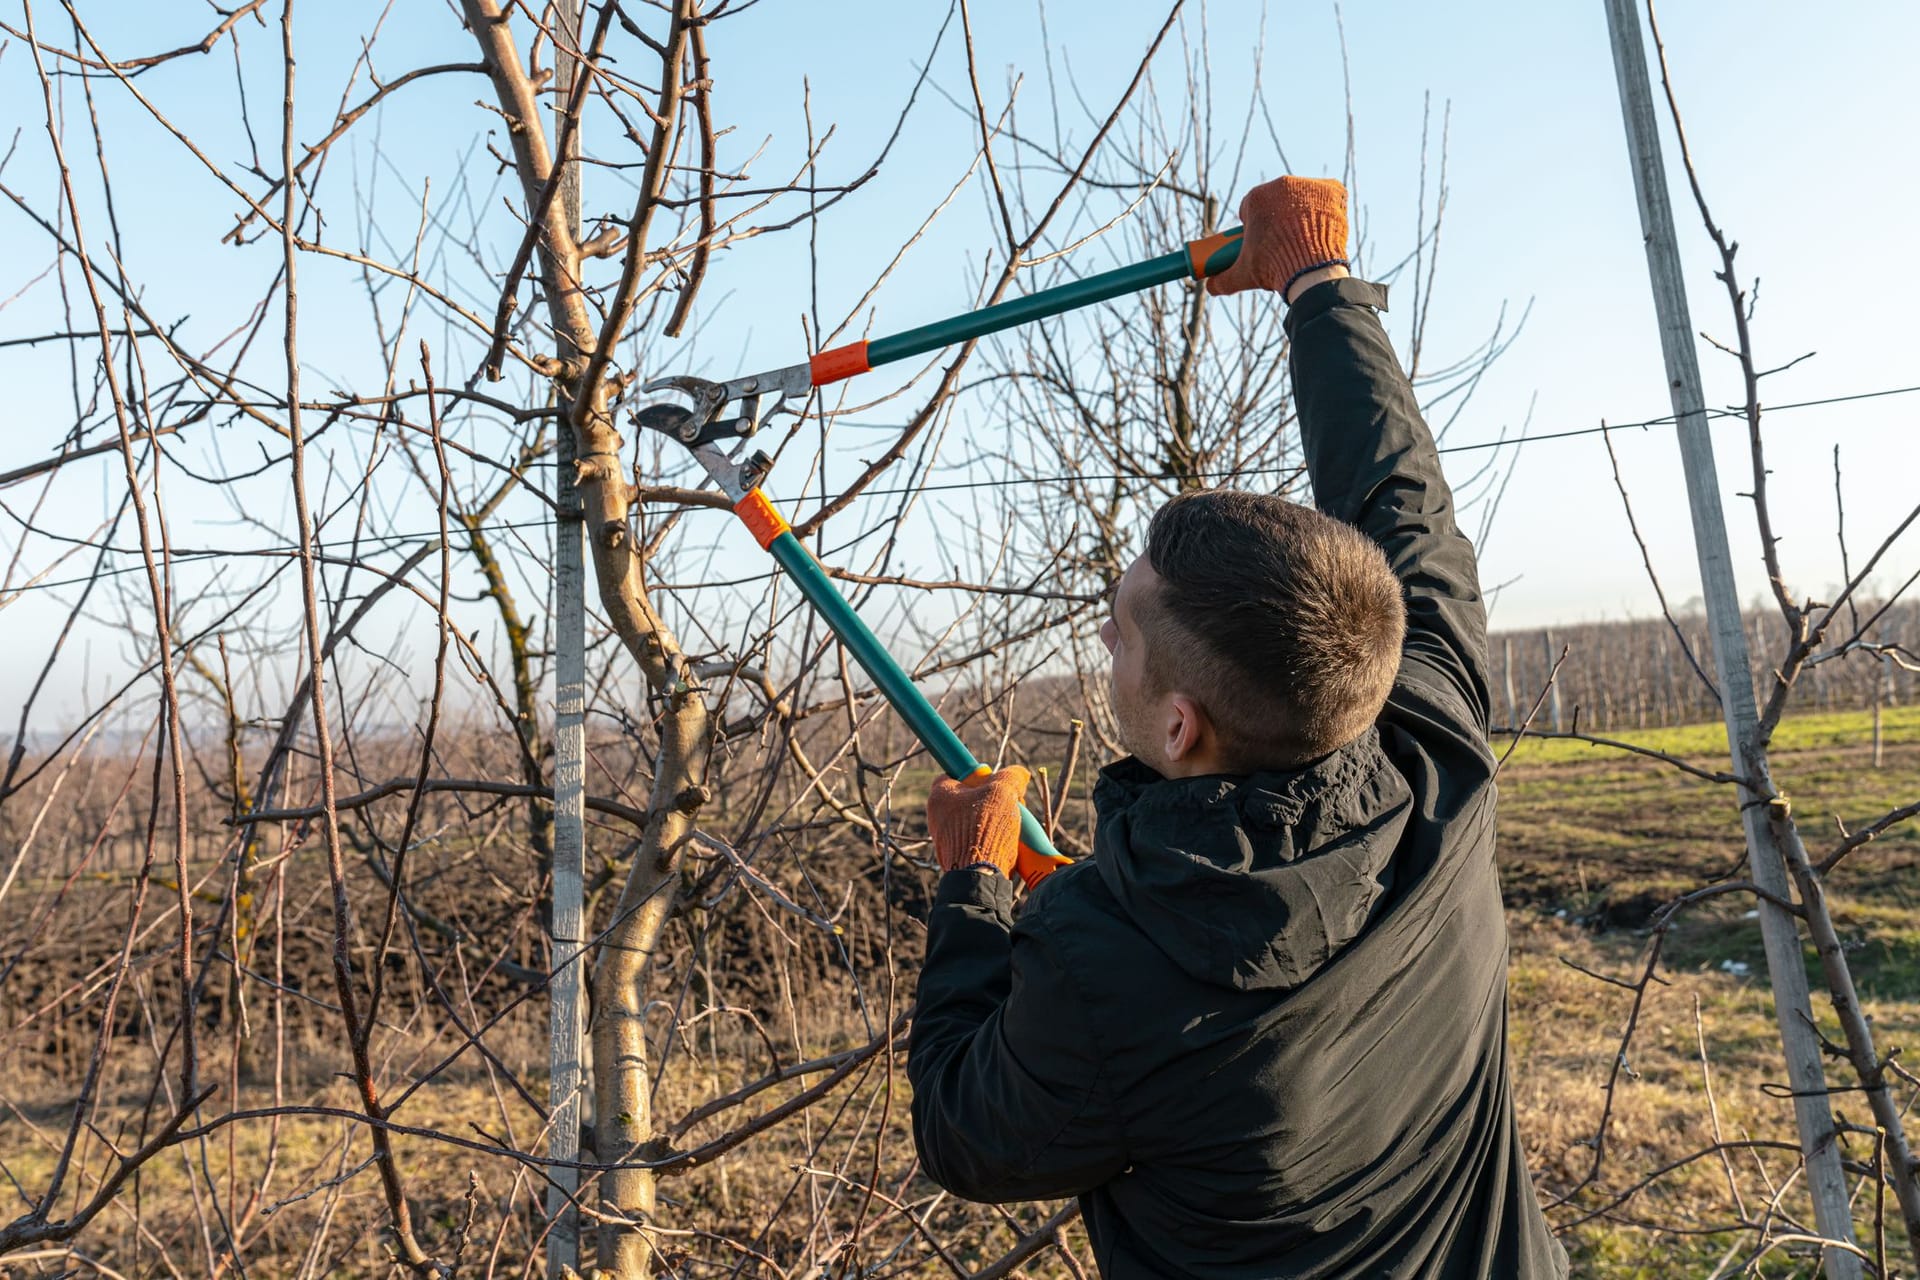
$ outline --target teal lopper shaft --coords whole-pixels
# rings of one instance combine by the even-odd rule
[[[887,337],[869,341],[866,354],[871,367],[884,364],[1187,277],[1202,278],[1226,269],[1237,259],[1241,244],[1241,228],[1235,228],[1164,255]]]
[[[1243,229],[1237,227],[1187,243],[1180,250],[882,338],[859,341],[812,355],[808,368],[811,386],[818,387],[863,373],[877,366],[926,353],[954,344],[1184,278],[1203,279],[1227,269],[1239,258]]]
[[[837,590],[813,556],[790,531],[782,531],[766,548],[795,583],[929,751],[950,778],[965,779],[984,768]],[[1036,818],[1023,804],[1021,808],[1021,842],[1031,851],[1065,864],[1068,860],[1059,854]]]

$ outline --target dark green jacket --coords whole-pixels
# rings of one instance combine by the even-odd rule
[[[990,869],[950,872],[938,884],[909,1055],[916,1143],[927,1175],[959,1195],[987,1202],[1078,1196],[1105,1277],[1544,1278],[1565,1275],[1566,1259],[1539,1212],[1516,1129],[1507,1067],[1505,926],[1494,861],[1495,791],[1486,731],[1485,621],[1471,545],[1459,531],[1431,438],[1376,315],[1384,289],[1345,279],[1308,290],[1290,311],[1294,390],[1317,504],[1377,539],[1406,588],[1409,628],[1400,675],[1375,730],[1318,762],[1287,772],[1168,781],[1134,760],[1108,767],[1098,783],[1095,856],[1049,877],[1014,919],[1011,882]]]

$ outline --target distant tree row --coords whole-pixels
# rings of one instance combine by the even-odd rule
[[[1534,728],[1559,731],[1582,730],[1617,731],[1719,720],[1720,711],[1715,692],[1699,672],[1712,677],[1716,669],[1710,634],[1704,614],[1682,614],[1669,621],[1659,618],[1498,632],[1491,637],[1492,695],[1496,722],[1510,726],[1525,720],[1563,649],[1568,653],[1534,720]],[[1806,670],[1799,707],[1803,711],[1840,711],[1909,705],[1920,692],[1920,673],[1907,655],[1920,651],[1920,601],[1900,601],[1889,605],[1859,604],[1859,622],[1873,620],[1862,647]],[[1755,681],[1765,681],[1764,662],[1781,648],[1778,612],[1754,610],[1746,614]],[[1898,646],[1893,652],[1881,652],[1878,646]]]

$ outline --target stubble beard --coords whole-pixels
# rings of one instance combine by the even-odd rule
[[[1152,750],[1153,736],[1147,722],[1148,716],[1145,709],[1123,695],[1116,682],[1110,682],[1110,699],[1121,744],[1132,756],[1162,774],[1166,772],[1157,754]]]

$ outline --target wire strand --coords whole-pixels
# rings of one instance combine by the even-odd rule
[[[1036,479],[1024,476],[861,490],[860,499],[921,493],[963,491],[1068,480],[1087,482],[1174,480],[1180,473],[1066,473]],[[1675,424],[1679,418],[1671,414],[1660,417],[1459,445],[1437,448],[1439,454],[1465,453],[1571,439],[1608,432],[1639,430]],[[1889,397],[1920,392],[1920,384],[1761,406],[1764,412],[1774,413]],[[175,550],[170,557],[174,564],[237,556],[277,557],[297,554],[299,543],[248,549]],[[54,581],[31,583],[0,595],[0,607],[29,592],[56,589],[144,569],[135,565]],[[1190,473],[1200,479],[1214,479],[1298,473],[1305,467],[1296,465]],[[438,539],[438,530],[419,533],[362,536],[360,541],[385,544],[381,550]],[[552,520],[496,522],[480,526],[477,531],[490,533],[519,529],[552,527]],[[1723,407],[1705,410],[1709,421],[1745,417],[1745,409]],[[739,585],[771,578],[772,573],[703,585]],[[777,498],[783,505],[804,501],[812,495]],[[108,548],[108,554],[135,554],[135,549]],[[692,506],[688,511],[719,510]]]

